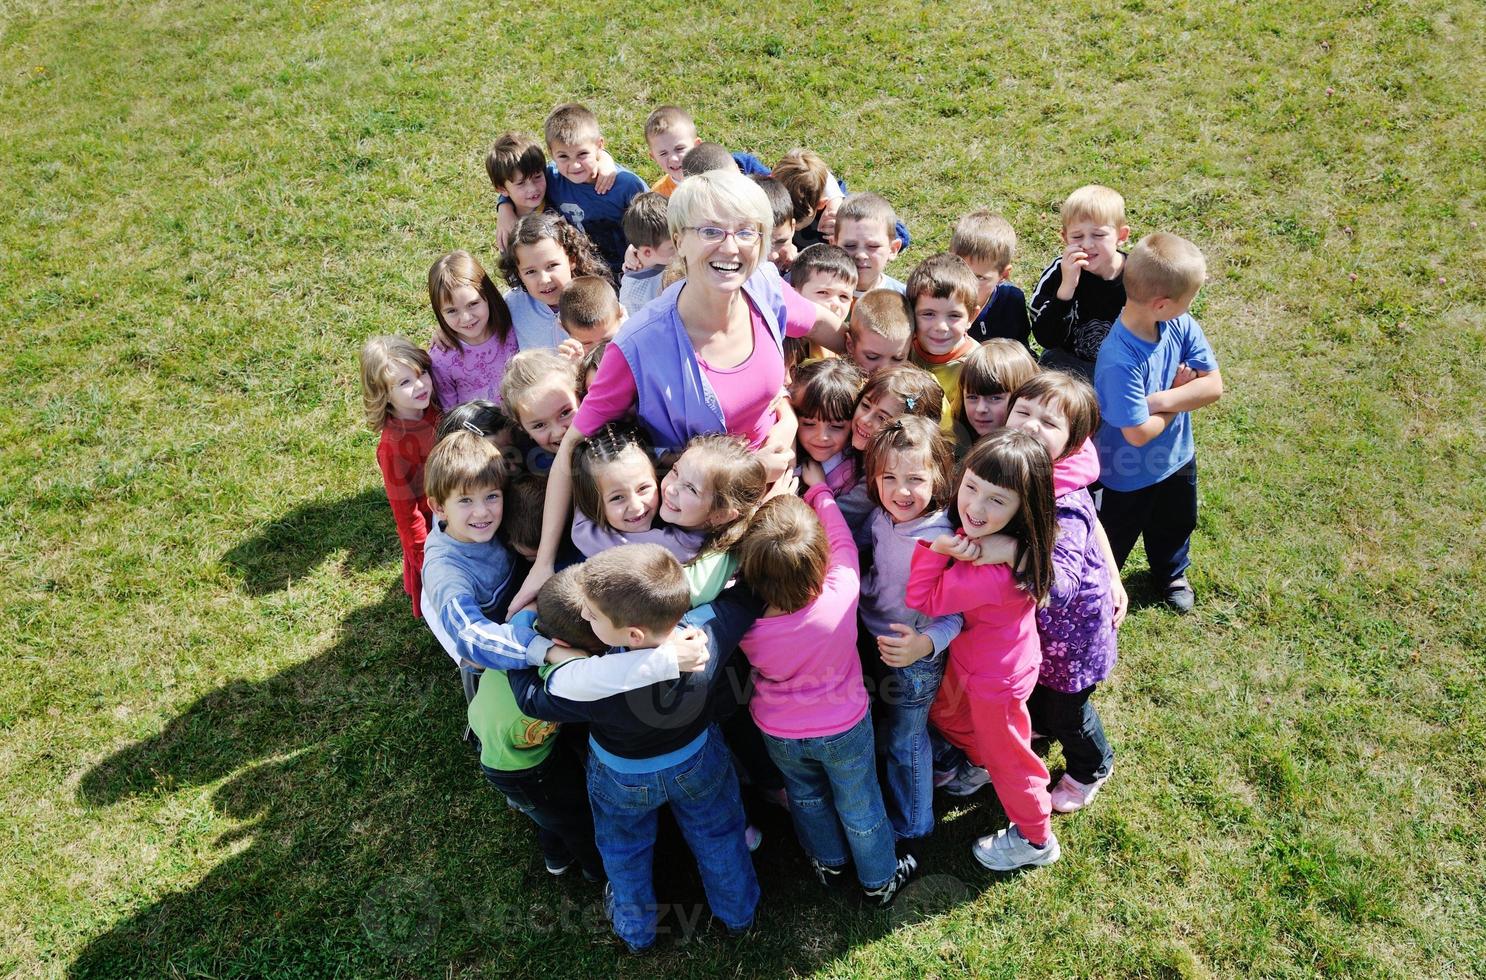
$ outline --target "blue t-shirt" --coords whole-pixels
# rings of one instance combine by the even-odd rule
[[[1179,413],[1161,434],[1142,447],[1131,446],[1120,429],[1142,424],[1150,417],[1147,395],[1168,389],[1181,363],[1200,371],[1218,371],[1217,360],[1199,324],[1188,314],[1157,324],[1158,340],[1151,344],[1131,333],[1120,318],[1116,320],[1099,349],[1093,378],[1101,416],[1096,442],[1100,460],[1100,482],[1108,488],[1125,493],[1157,484],[1194,458],[1190,413]]]
[[[622,228],[622,218],[631,200],[648,189],[644,182],[631,171],[619,166],[614,184],[605,194],[599,195],[591,183],[575,183],[561,174],[553,163],[548,163],[546,167],[548,201],[571,223],[585,231],[615,272],[621,269],[627,243]]]

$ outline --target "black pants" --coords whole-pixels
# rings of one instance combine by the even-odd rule
[[[603,866],[594,842],[594,832],[584,770],[569,750],[559,743],[545,761],[528,770],[500,771],[481,765],[485,778],[536,825],[540,847],[546,860],[554,865],[565,865],[575,858],[590,876],[600,880],[604,878]]]
[[[1067,774],[1080,783],[1089,784],[1108,775],[1113,765],[1113,754],[1098,714],[1090,699],[1097,686],[1092,685],[1077,693],[1063,693],[1038,684],[1029,699],[1028,706],[1033,730],[1062,744]]]
[[[1197,524],[1197,470],[1195,458],[1159,483],[1133,491],[1118,491],[1102,487],[1098,515],[1107,535],[1118,566],[1122,568],[1137,539],[1143,535],[1153,581],[1164,584],[1182,576],[1190,565],[1189,550],[1191,535]]]

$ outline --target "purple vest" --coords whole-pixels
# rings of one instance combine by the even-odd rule
[[[626,322],[613,341],[626,360],[637,386],[637,415],[657,449],[681,449],[694,435],[727,432],[722,406],[696,359],[696,353],[676,307],[685,280],[673,284]],[[774,355],[781,357],[786,310],[781,278],[772,263],[764,260],[744,284],[742,292],[762,318],[775,344]]]

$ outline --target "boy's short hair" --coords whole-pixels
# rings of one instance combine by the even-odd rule
[[[772,170],[772,176],[784,186],[794,203],[794,220],[807,223],[814,215],[817,207],[824,198],[826,182],[829,177],[829,169],[823,158],[812,150],[797,148],[785,154]]]
[[[601,135],[596,116],[584,105],[577,103],[566,103],[555,107],[544,120],[544,137],[549,150],[555,143],[571,146],[599,139]]]
[[[543,171],[546,164],[545,152],[541,146],[524,134],[509,132],[498,137],[488,152],[485,163],[487,173],[494,187],[499,191],[509,182]]]
[[[1008,412],[1021,399],[1039,400],[1056,409],[1063,415],[1069,426],[1067,443],[1060,459],[1078,451],[1083,444],[1099,427],[1100,417],[1096,394],[1092,386],[1082,378],[1060,370],[1042,370],[1016,389],[1010,398]]]
[[[695,123],[689,113],[679,107],[672,105],[664,105],[653,110],[647,118],[644,130],[644,134],[647,141],[652,137],[666,133],[682,125],[689,126],[695,130]]]
[[[424,487],[427,498],[442,507],[455,495],[490,488],[504,489],[507,481],[506,466],[501,452],[484,438],[467,431],[454,432],[439,442],[430,453],[424,471]]]
[[[926,296],[937,299],[950,299],[961,304],[970,316],[974,316],[978,308],[978,292],[976,277],[964,259],[957,255],[945,252],[931,256],[919,263],[908,277],[905,289],[906,296],[915,307],[920,297]]]
[[[859,192],[847,196],[842,202],[836,214],[837,229],[846,221],[856,221],[882,225],[889,242],[896,239],[896,215],[890,203],[880,195],[869,192]]]
[[[737,164],[729,151],[719,143],[705,141],[696,145],[686,152],[682,160],[682,169],[685,176],[690,177],[714,170],[738,170]]]
[[[1126,224],[1124,198],[1116,191],[1103,185],[1092,184],[1079,187],[1065,199],[1060,210],[1061,226],[1065,231],[1072,223],[1091,222],[1098,225],[1118,228]]]
[[[994,338],[983,342],[968,354],[962,362],[959,388],[961,395],[970,394],[982,397],[1015,392],[1038,373],[1039,367],[1026,348],[1018,342],[1004,338]]]
[[[795,495],[783,495],[771,499],[758,509],[746,532],[736,547],[740,574],[750,587],[767,605],[789,614],[811,603],[821,592],[829,562],[829,545],[823,525],[812,507]]]
[[[620,316],[621,310],[617,295],[608,279],[597,276],[581,276],[571,280],[559,295],[559,320],[564,329],[570,332],[575,328],[581,330],[593,329],[607,324]]]
[[[830,357],[807,363],[795,371],[790,390],[791,402],[798,417],[838,422],[851,420],[858,395],[866,378],[854,362],[846,358]]]
[[[906,296],[894,290],[882,288],[870,290],[856,300],[850,315],[848,329],[855,337],[868,332],[891,342],[899,342],[906,346],[913,335],[913,307]]]
[[[534,553],[539,549],[547,483],[546,477],[532,472],[520,472],[511,478],[505,492],[500,532],[512,547],[526,553]]]
[[[954,254],[968,260],[990,262],[997,270],[1003,270],[1014,261],[1017,242],[1015,231],[1009,221],[1001,215],[986,209],[980,209],[965,215],[957,223],[953,231],[949,251]]]
[[[854,290],[858,277],[855,263],[843,249],[827,243],[818,243],[803,249],[790,265],[790,282],[798,289],[803,288],[814,275],[827,275],[836,280],[850,284]]]
[[[751,175],[751,179],[764,191],[774,212],[774,224],[776,228],[794,221],[794,206],[789,194],[782,184],[771,176],[761,175]]]
[[[1127,297],[1138,302],[1149,302],[1163,297],[1178,300],[1194,295],[1206,279],[1206,263],[1202,252],[1191,242],[1171,233],[1156,232],[1143,237],[1130,252],[1124,265],[1123,278]]]
[[[639,627],[652,637],[659,639],[672,630],[690,607],[690,592],[680,564],[671,552],[658,544],[632,544],[606,549],[583,563],[582,585],[587,602],[618,628]]]
[[[648,191],[635,196],[629,204],[622,218],[623,232],[630,245],[636,248],[656,248],[671,240],[667,222],[668,198],[660,193]]]
[[[559,571],[547,579],[537,594],[537,631],[552,639],[559,640],[573,648],[593,652],[605,650],[605,645],[594,633],[591,625],[582,617],[583,589],[583,570],[581,565],[573,565]]]

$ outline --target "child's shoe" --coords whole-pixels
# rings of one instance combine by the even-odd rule
[[[751,824],[748,824],[745,830],[745,842],[750,853],[755,852],[760,847],[764,837],[763,833],[758,828]]]
[[[847,866],[826,866],[814,858],[810,858],[811,868],[821,885],[829,889],[835,889],[844,879],[844,873]]]
[[[937,789],[945,787],[954,780],[958,772],[957,767],[956,769],[944,770],[935,769],[933,772],[933,786]]]
[[[980,838],[972,847],[972,854],[982,866],[995,871],[1011,871],[1026,867],[1038,867],[1050,865],[1060,858],[1060,848],[1056,836],[1050,833],[1047,841],[1040,849],[1030,843],[1014,825],[992,835]]]
[[[1090,803],[1107,779],[1108,775],[1087,784],[1077,781],[1065,773],[1051,792],[1051,806],[1054,811],[1062,813],[1070,813],[1078,811]]]
[[[916,860],[911,855],[899,858],[894,874],[885,884],[873,889],[864,889],[864,897],[869,904],[880,907],[884,907],[890,904],[902,888],[909,880],[917,869]]]
[[[990,776],[986,770],[967,761],[960,766],[954,778],[942,788],[950,795],[961,797],[966,797],[972,795],[990,782]]]
[[[554,877],[560,877],[566,874],[576,863],[576,859],[572,857],[557,857],[544,855],[544,863],[546,871]]]
[[[1166,605],[1178,613],[1184,615],[1193,611],[1195,604],[1195,593],[1185,576],[1181,576],[1167,583],[1163,598]]]

